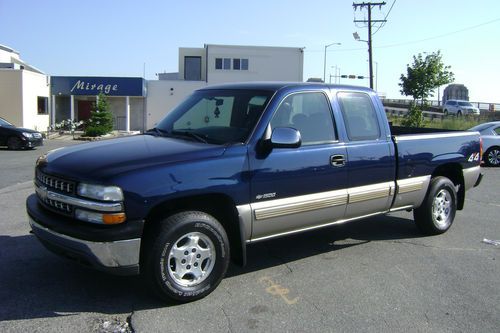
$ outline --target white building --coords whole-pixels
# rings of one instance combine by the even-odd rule
[[[304,61],[303,48],[283,47],[248,46],[220,45],[207,44],[202,48],[179,48],[179,72],[158,74],[159,80],[148,81],[148,92],[146,102],[146,128],[151,128],[188,95],[197,89],[209,85],[232,82],[267,81],[284,81],[303,82],[303,65]]]
[[[18,52],[6,46],[0,45],[0,116],[18,127],[22,127],[42,131],[48,130],[49,122],[49,104],[50,84],[49,77],[39,70],[21,60]]]

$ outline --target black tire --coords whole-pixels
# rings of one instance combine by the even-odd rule
[[[22,140],[17,137],[9,137],[7,143],[8,149],[13,150],[18,150],[22,148]]]
[[[444,111],[444,115],[447,116],[448,116],[448,111],[446,108]]]
[[[144,261],[140,267],[154,292],[164,299],[180,302],[190,302],[204,297],[211,293],[218,285],[226,273],[230,258],[228,238],[223,226],[213,217],[205,213],[196,211],[187,211],[172,215],[160,221],[157,230],[150,234],[150,239],[146,239]]]
[[[490,147],[484,154],[483,158],[485,165],[489,166],[496,167],[500,166],[500,147]]]
[[[418,208],[414,209],[414,219],[417,227],[423,234],[430,235],[435,235],[445,233],[451,226],[455,217],[457,206],[457,193],[454,185],[447,177],[434,177],[431,181],[427,194],[422,205]]]
[[[459,110],[457,112],[457,117],[461,117],[462,116],[462,112],[463,111]]]

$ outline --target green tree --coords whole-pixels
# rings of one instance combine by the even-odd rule
[[[425,59],[420,53],[418,56],[413,56],[413,65],[407,65],[407,75],[401,74],[400,81],[401,93],[406,96],[412,96],[415,101],[420,100],[422,106],[427,98],[433,96],[433,90],[442,85],[450,83],[454,81],[454,75],[450,70],[451,66],[445,66],[442,60],[442,56],[439,50],[437,52],[425,55]]]
[[[426,105],[427,98],[433,96],[433,91],[440,86],[454,81],[454,75],[450,70],[451,67],[444,65],[440,51],[426,55],[425,58],[420,54],[413,56],[413,65],[407,65],[407,75],[401,74],[400,81],[401,93],[406,96],[412,96],[413,100],[402,124],[408,127],[423,127],[424,124],[422,112]],[[419,106],[417,100],[421,101]]]
[[[111,112],[108,111],[110,107],[105,94],[100,93],[98,97],[98,102],[94,105],[94,109],[91,113],[90,117],[86,124],[85,135],[87,136],[94,137],[110,133],[113,129],[113,116]]]

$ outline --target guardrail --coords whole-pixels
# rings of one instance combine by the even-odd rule
[[[414,100],[402,99],[382,99],[383,106],[405,107],[409,105]],[[500,104],[498,103],[475,102],[469,102],[476,106],[482,111],[490,111],[491,113],[491,108],[496,111],[500,111]],[[430,101],[426,101],[430,104],[430,106],[437,109],[442,107],[442,102],[435,100]]]

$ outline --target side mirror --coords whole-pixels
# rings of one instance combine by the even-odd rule
[[[300,133],[297,129],[286,127],[278,127],[273,130],[271,137],[271,146],[274,148],[297,148],[301,146],[301,137]]]

